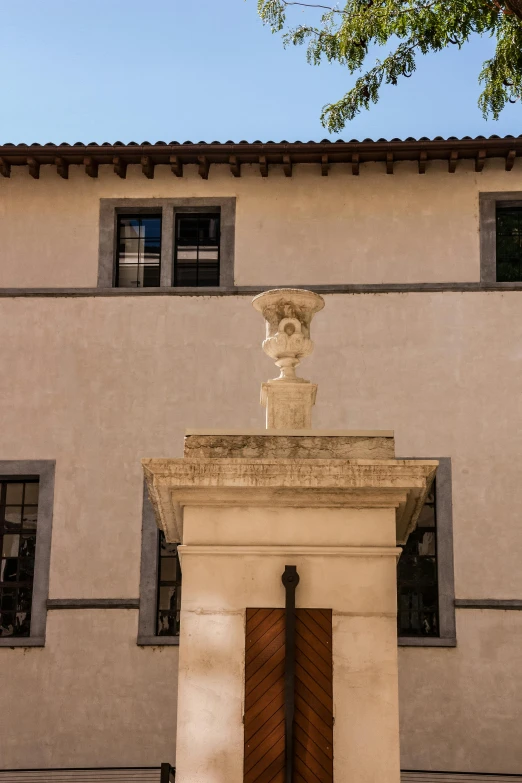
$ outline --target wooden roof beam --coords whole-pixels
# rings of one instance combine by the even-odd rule
[[[268,165],[267,161],[266,156],[260,156],[259,159],[260,172],[262,177],[268,177]]]
[[[510,165],[513,151],[516,157],[522,157],[522,138],[485,139],[411,140],[403,142],[339,142],[321,145],[297,142],[293,143],[284,142],[265,145],[259,143],[219,145],[193,143],[185,145],[108,145],[78,145],[71,146],[41,145],[15,147],[8,145],[0,145],[0,156],[12,166],[27,166],[27,157],[33,157],[43,163],[55,166],[55,158],[60,157],[70,166],[79,164],[83,166],[85,157],[93,158],[100,164],[111,164],[115,155],[130,165],[139,164],[142,155],[151,156],[156,166],[170,163],[172,158],[177,169],[180,161],[185,165],[198,164],[198,156],[207,157],[212,163],[230,165],[230,157],[235,156],[241,165],[259,160],[259,156],[266,156],[269,164],[282,164],[283,156],[288,155],[296,165],[298,161],[323,165],[323,155],[328,155],[329,171],[339,164],[350,165],[353,155],[358,154],[361,162],[386,162],[386,152],[397,153],[397,161],[407,160],[418,162],[422,152],[427,151],[427,161],[442,160],[448,164],[448,160],[473,160],[473,167],[479,151],[486,151],[486,158],[498,158]]]
[[[289,155],[283,155],[283,170],[286,178],[287,177],[292,177],[292,163],[291,159]]]
[[[479,173],[482,172],[486,158],[486,149],[482,149],[478,151],[475,161],[475,172]]]
[[[64,159],[60,157],[56,157],[55,162],[57,173],[60,177],[64,179],[68,179],[69,165]]]
[[[142,173],[149,179],[154,179],[154,168],[155,166],[150,156],[142,156],[141,161]]]
[[[422,150],[419,155],[418,166],[418,173],[421,174],[425,174],[426,172],[427,152],[424,150]]]
[[[198,163],[199,165],[198,170],[199,176],[203,179],[207,180],[208,179],[210,164],[206,156],[198,156]]]
[[[9,178],[11,174],[11,166],[4,158],[0,158],[0,175],[4,177]]]
[[[507,171],[511,171],[513,167],[515,161],[516,155],[516,150],[511,150],[507,153],[505,163],[505,170]]]
[[[127,162],[123,160],[120,156],[113,157],[114,173],[122,179],[126,179],[127,167]]]
[[[448,161],[448,172],[451,173],[455,173],[457,165],[459,154],[457,150],[452,150],[450,154],[450,157]]]
[[[329,162],[328,155],[324,154],[326,155],[322,155],[321,162],[321,175],[324,176],[328,176],[329,172]]]
[[[32,157],[27,157],[27,163],[29,170],[29,175],[35,179],[39,179],[40,173],[40,163],[36,159]]]
[[[180,159],[178,155],[174,155],[169,158],[172,173],[177,177],[183,177],[183,164]]]
[[[241,165],[236,155],[232,155],[229,159],[230,168],[231,172],[234,177],[241,177]]]
[[[392,152],[387,152],[386,155],[386,173],[389,174],[393,174],[394,172],[394,157]]]
[[[359,174],[360,157],[358,153],[353,153],[351,159],[352,171],[352,175],[354,175],[358,176]]]
[[[98,163],[91,157],[85,157],[84,159],[85,171],[88,176],[92,178],[98,178]]]

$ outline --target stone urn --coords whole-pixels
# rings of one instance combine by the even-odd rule
[[[266,338],[262,344],[264,352],[272,358],[280,369],[280,376],[273,381],[288,382],[306,382],[297,376],[295,371],[301,360],[312,353],[314,346],[310,336],[310,325],[314,314],[324,308],[324,299],[312,291],[297,289],[277,289],[265,292],[255,297],[252,302],[254,308],[262,314],[266,323]]]
[[[266,337],[262,344],[264,352],[273,359],[280,371],[279,376],[262,384],[261,403],[267,410],[266,425],[268,429],[306,429],[311,427],[311,409],[315,402],[317,385],[297,376],[296,369],[302,359],[312,353],[314,346],[310,336],[310,327],[313,316],[324,307],[324,301],[322,297],[311,291],[299,289],[276,289],[262,293],[252,300],[253,307],[263,315],[266,325]]]

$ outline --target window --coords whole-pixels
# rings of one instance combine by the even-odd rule
[[[482,283],[522,283],[522,192],[512,192],[479,193],[480,217],[480,274]]]
[[[138,635],[137,644],[142,645],[179,645],[181,586],[181,570],[177,550],[177,544],[168,544],[165,540],[163,533],[158,530],[152,505],[144,481],[143,490],[142,517],[142,533]]]
[[[174,285],[179,286],[190,286],[199,287],[219,285],[219,236],[220,220],[219,215],[196,214],[176,214],[176,231],[174,277]]]
[[[177,549],[177,544],[168,544],[162,531],[158,531],[159,559],[159,570],[156,632],[158,636],[179,636],[179,629],[181,594],[181,573]]]
[[[55,461],[38,461],[0,461],[0,647],[39,646],[44,645],[48,592]]]
[[[130,288],[158,287],[160,283],[161,219],[161,215],[139,215],[135,216],[123,215],[118,215],[118,243],[116,269],[116,286]]]
[[[419,517],[416,528],[409,536],[398,563],[397,570],[398,612],[398,634],[402,636],[438,636],[439,630],[438,589],[436,530],[436,501],[435,481]]]
[[[455,623],[452,524],[452,504],[451,459],[438,457],[439,463],[435,480],[421,512],[415,529],[409,536],[397,565],[397,616],[399,644],[417,646],[452,646],[456,645]]]
[[[1,549],[0,572],[0,637],[29,637],[30,631],[36,539],[39,481],[34,479],[22,480],[8,479],[0,480],[0,543]]]
[[[522,281],[522,206],[513,206],[501,204],[497,204],[496,213],[496,282],[511,282]]]
[[[204,198],[130,199],[100,199],[98,288],[116,287],[141,291],[151,287],[171,288],[173,293],[178,288],[232,288],[234,284],[235,223],[236,197],[210,197]]]

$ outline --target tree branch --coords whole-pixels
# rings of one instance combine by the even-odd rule
[[[338,0],[325,0],[325,4],[309,0],[257,0],[259,14],[264,23],[270,26],[273,32],[283,31],[283,44],[306,45],[308,63],[319,65],[324,59],[344,65],[351,75],[364,70],[352,88],[339,100],[323,107],[321,118],[323,124],[332,132],[338,132],[363,109],[378,101],[383,84],[396,85],[401,77],[411,77],[419,56],[444,50],[451,44],[460,48],[475,35],[495,35],[497,39],[495,55],[485,63],[478,79],[485,85],[478,103],[484,114],[496,118],[507,103],[517,101],[522,95],[522,0]],[[313,25],[301,25],[285,31],[287,13],[290,6],[322,10],[320,22]],[[373,45],[392,48],[392,52],[366,71],[365,60]]]
[[[283,0],[284,6],[301,6],[309,8],[317,8],[339,13],[347,13],[334,8],[334,7],[322,5],[303,2],[298,2],[290,0]]]
[[[500,0],[488,0],[503,13],[509,15],[513,14],[522,20],[522,0]],[[300,6],[308,8],[314,8],[326,10],[332,13],[336,13],[347,16],[349,12],[338,9],[332,6],[303,2],[299,2],[296,0],[282,0],[284,7],[293,6]],[[421,9],[432,7],[437,4],[437,1],[426,5],[418,4]]]

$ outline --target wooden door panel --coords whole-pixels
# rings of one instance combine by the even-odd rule
[[[333,675],[332,652],[332,610],[316,609],[296,609],[296,662],[294,735],[295,739],[295,770],[303,783],[333,783],[333,692],[332,687]]]
[[[247,609],[246,618],[245,709],[244,723],[245,728],[244,783],[285,783],[285,713],[284,690],[285,609]],[[296,609],[296,655],[294,745],[294,783],[333,783],[333,708],[332,685],[332,610]]]
[[[283,609],[247,609],[246,618],[245,711],[244,719],[245,735],[244,758],[244,783],[284,783],[284,757],[285,734],[284,711],[284,663],[285,641],[285,614]]]

